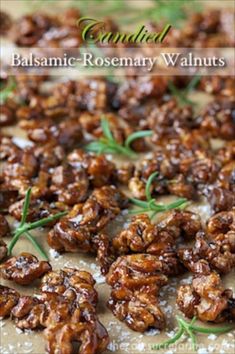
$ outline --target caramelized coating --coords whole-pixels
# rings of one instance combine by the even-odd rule
[[[105,350],[109,341],[107,331],[98,320],[93,307],[88,303],[84,303],[71,314],[68,307],[68,304],[60,305],[54,310],[51,311],[47,320],[47,327],[44,333],[47,342],[46,349],[48,353],[56,353],[58,352],[72,354],[74,351],[74,342],[78,342],[79,346],[78,353],[83,354],[94,354]]]
[[[79,252],[77,251],[89,252],[93,252],[92,237],[93,235],[103,229],[108,223],[110,221],[115,218],[126,205],[127,201],[122,193],[114,186],[103,186],[103,187],[95,189],[91,195],[84,204],[79,204],[75,205],[71,212],[59,221],[50,232],[48,235],[48,244],[53,248],[60,252],[66,251],[71,252]]]
[[[176,252],[177,245],[175,240],[179,237],[192,238],[201,227],[200,218],[195,214],[190,212],[174,210],[168,213],[168,215],[157,225],[151,224],[149,217],[145,214],[141,214],[132,218],[132,220],[128,227],[115,236],[113,240],[113,246],[117,254],[126,254],[132,252],[137,253],[141,253],[143,252],[157,256],[162,265],[162,270],[165,275],[173,275],[181,273],[183,270],[179,262]]]
[[[154,130],[154,134],[152,138],[153,142],[157,142],[163,138],[176,137],[185,130],[192,128],[194,124],[193,115],[193,111],[191,106],[187,106],[181,107],[177,102],[176,98],[171,98],[170,100],[163,104],[153,110],[147,119],[148,124],[150,129]]]
[[[31,15],[26,15],[20,18],[13,26],[11,34],[12,38],[16,45],[23,47],[30,47],[32,46],[48,48],[54,47],[55,48],[59,47],[74,48],[79,47],[81,43],[81,36],[76,25],[76,21],[80,16],[80,12],[76,9],[67,9],[63,16],[53,16],[40,13],[35,13]]]
[[[71,147],[82,141],[83,138],[80,124],[76,118],[71,118],[63,121],[56,125],[51,119],[37,120],[33,120],[32,122],[21,124],[20,125],[22,128],[27,130],[27,134],[29,139],[38,144],[44,144],[48,142],[54,145],[60,145],[64,147]]]
[[[84,168],[89,178],[90,183],[95,187],[101,187],[108,184],[112,181],[112,178],[115,173],[115,165],[104,156],[106,155],[96,155],[91,153],[87,153],[80,149],[74,149],[68,156],[68,160],[71,165],[75,168]]]
[[[201,118],[200,126],[202,130],[202,134],[204,131],[212,137],[230,140],[234,139],[235,135],[235,126],[234,122],[235,112],[235,101],[229,98],[218,98],[207,106]]]
[[[214,154],[210,148],[208,143],[202,136],[200,130],[193,130],[173,138],[168,138],[166,145],[165,139],[157,140],[157,145],[152,155],[145,158],[135,167],[134,175],[129,182],[129,187],[134,197],[141,199],[145,199],[145,187],[148,177],[153,173],[157,171],[159,174],[152,184],[152,193],[156,195],[161,194],[173,194],[190,199],[196,199],[198,194],[202,194],[205,188],[216,181],[219,172],[223,162],[215,159]]]
[[[55,98],[59,100],[59,102],[64,101],[69,109],[68,113],[74,115],[76,111],[101,112],[106,111],[107,108],[111,103],[113,95],[116,89],[116,84],[110,82],[102,78],[90,78],[88,79],[76,81],[69,80],[63,83],[57,85],[54,92]],[[94,120],[94,117],[88,114],[84,116],[83,114],[80,116],[79,121],[84,130],[88,133],[90,124],[93,126],[95,122],[90,119]]]
[[[58,204],[53,203],[49,203],[46,201],[42,199],[31,199],[30,202],[27,215],[26,221],[29,222],[35,221],[43,218],[48,217],[59,212],[60,210],[56,205]],[[16,202],[9,207],[9,214],[19,221],[21,220],[22,214],[23,209],[24,199],[21,200]],[[56,221],[54,221],[47,224],[47,226],[52,225],[54,225]]]
[[[46,325],[46,320],[48,317],[50,309],[49,303],[43,302],[35,297],[27,296],[21,296],[17,304],[12,308],[11,315],[14,319],[17,327],[21,329],[29,329],[31,330],[36,329],[43,329]]]
[[[193,280],[192,285],[183,285],[178,289],[177,300],[177,304],[179,308],[187,317],[191,318],[195,316],[200,320],[206,322],[206,321],[215,322],[221,322],[227,319],[231,319],[232,313],[230,310],[230,304],[234,301],[232,293],[228,289],[224,289],[221,282],[220,276],[215,272],[213,272],[206,275],[196,275]]]
[[[10,232],[10,228],[7,220],[4,216],[5,215],[0,214],[0,238],[5,236],[9,236]]]
[[[158,303],[157,295],[160,287],[167,283],[167,277],[161,274],[162,265],[158,258],[154,256],[145,254],[139,254],[137,255],[132,255],[119,257],[111,266],[106,278],[107,282],[112,288],[111,294],[108,303],[108,305],[116,317],[127,324],[132,330],[143,332],[152,327],[160,329],[163,329],[165,325],[165,317]]]
[[[234,94],[234,84],[233,79],[232,77],[210,76],[203,76],[200,81],[199,88],[199,89],[204,91],[210,94],[217,94],[225,96],[230,96],[231,98]]]
[[[41,291],[44,293],[48,293],[57,294],[62,296],[72,303],[73,302],[80,304],[84,302],[88,302],[95,306],[97,305],[98,295],[94,287],[95,282],[91,275],[88,272],[66,267],[59,271],[50,272],[44,276],[41,282]]]
[[[207,238],[203,232],[199,232],[196,238],[196,241],[193,248],[189,248],[185,247],[178,250],[178,255],[184,266],[194,273],[204,274],[208,274],[211,270],[215,270],[220,273],[229,273],[235,265],[235,250],[234,246],[235,238],[233,234],[226,237],[222,234],[218,236],[213,240]]]
[[[6,317],[10,315],[12,309],[17,303],[20,295],[15,290],[5,286],[0,285],[0,317]]]
[[[209,204],[210,202],[211,207],[215,213],[217,213],[221,211],[227,211],[231,210],[234,205],[235,207],[235,195],[232,194],[231,191],[224,188],[219,187],[215,187],[209,192],[208,199],[207,197]]]
[[[57,197],[59,202],[64,203],[71,206],[85,200],[87,196],[89,186],[89,182],[88,177],[84,169],[80,168],[74,168],[68,164],[64,164],[66,165],[59,166],[55,168],[52,174],[51,181],[51,185],[50,189]]]
[[[179,210],[175,209],[176,210],[170,211],[166,214],[165,214],[163,219],[158,225],[158,226],[161,230],[168,231],[176,238],[180,236],[183,236],[186,240],[189,239],[189,240],[194,238],[196,234],[201,228],[201,220],[199,215],[194,213],[190,211],[183,210]]]
[[[13,190],[17,191],[20,195],[24,195],[31,183],[31,179],[37,175],[38,165],[37,161],[34,155],[33,148],[29,147],[22,149],[19,148],[9,140],[4,142],[2,154],[1,154],[3,159],[8,158],[7,162],[4,163],[3,168],[3,178],[8,190]]]
[[[45,261],[40,261],[34,256],[28,253],[22,253],[17,257],[13,257],[8,260],[0,266],[0,274],[2,278],[16,282],[17,284],[26,285],[30,284],[32,281],[41,277],[46,273],[50,271],[51,267],[49,263]]]
[[[99,321],[96,312],[95,307],[97,303],[97,293],[94,288],[95,282],[90,273],[71,268],[63,268],[63,269],[49,273],[43,277],[41,285],[41,293],[39,297],[24,296],[18,297],[14,303],[12,303],[7,315],[11,314],[15,321],[17,327],[23,329],[45,329],[44,333],[47,343],[46,348],[49,353],[57,353],[59,349],[61,353],[74,353],[74,343],[77,342],[79,346],[79,353],[95,353],[104,351],[108,344],[109,338],[106,330]]]
[[[207,227],[207,231],[210,237],[213,238],[221,234],[235,233],[235,209],[230,210],[232,211],[226,211],[218,213],[211,217],[208,221]]]
[[[100,266],[101,273],[104,275],[107,274],[109,269],[111,265],[115,260],[116,258],[116,254],[113,248],[112,242],[111,241],[107,234],[101,233],[96,234],[92,239],[93,246],[97,255],[97,260]]]

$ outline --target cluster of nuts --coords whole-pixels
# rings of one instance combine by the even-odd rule
[[[41,281],[40,288],[40,294],[37,296],[29,296],[21,295],[14,290],[5,286],[0,286],[0,317],[6,317],[11,316],[18,328],[35,330],[44,329],[44,334],[46,341],[46,348],[49,353],[55,353],[59,350],[63,353],[72,353],[76,341],[79,345],[79,353],[88,353],[93,354],[104,351],[109,341],[107,332],[99,320],[96,313],[96,308],[98,300],[98,296],[94,286],[95,282],[90,273],[71,268],[64,268],[59,271],[51,271],[51,267],[48,262],[40,261],[35,257],[29,254],[22,254],[17,257],[11,258],[1,266],[1,274],[4,278],[20,284],[25,285],[44,275]]]
[[[5,214],[9,214],[20,222],[27,189],[32,187],[26,222],[31,222],[67,210],[66,216],[48,224],[47,243],[58,252],[83,252],[95,255],[111,289],[108,306],[116,317],[133,330],[143,332],[151,328],[163,329],[166,324],[165,315],[159,304],[159,290],[168,283],[168,278],[189,271],[193,274],[192,284],[180,285],[177,295],[178,308],[189,318],[196,316],[202,321],[219,322],[235,319],[235,298],[233,292],[222,285],[222,275],[230,273],[235,266],[235,107],[233,80],[229,77],[205,77],[200,79],[198,89],[213,94],[213,101],[207,104],[201,112],[196,114],[192,105],[182,105],[170,89],[169,80],[180,90],[187,88],[189,78],[153,77],[132,76],[117,84],[103,78],[91,78],[55,83],[45,90],[45,84],[52,81],[49,76],[36,76],[22,75],[15,78],[14,97],[8,97],[2,106],[0,128],[17,124],[25,133],[28,140],[20,140],[0,132],[0,261],[6,260],[0,267],[0,277],[21,285],[31,284],[35,279],[41,289],[38,296],[27,296],[5,286],[0,286],[0,317],[11,317],[20,329],[44,329],[48,353],[73,353],[73,342],[78,342],[80,354],[93,354],[106,350],[108,342],[108,333],[99,321],[96,311],[98,298],[93,277],[87,272],[70,268],[53,271],[49,262],[39,260],[27,252],[7,260],[7,247],[2,237],[10,236],[10,229]],[[82,44],[81,34],[75,24],[81,13],[75,9],[68,9],[61,17],[37,13],[24,16],[13,24],[6,14],[0,14],[1,22],[0,33],[10,32],[15,44],[21,46],[77,48]],[[228,30],[231,13],[216,11],[192,15],[181,31],[172,28],[164,45],[189,47],[218,47],[235,45]],[[122,191],[124,187],[129,196],[139,199],[140,204],[146,201],[146,187],[148,179],[154,172],[159,172],[149,188],[152,198],[162,195],[174,195],[194,201],[208,200],[211,215],[204,226],[199,215],[188,210],[172,210],[164,213],[155,224],[145,213],[124,221],[126,225],[111,235],[112,222],[129,206],[128,198]],[[122,147],[129,135],[143,130],[152,130],[152,138],[140,138],[131,143],[131,149],[139,153],[150,151],[146,156],[140,155],[139,161],[116,161],[108,156],[87,152],[84,146],[94,140],[105,141],[101,117],[106,118],[113,140]],[[3,89],[10,83],[10,78],[3,74],[1,82]],[[113,21],[107,21],[110,29],[117,28]],[[214,147],[214,139],[219,140],[222,146]]]

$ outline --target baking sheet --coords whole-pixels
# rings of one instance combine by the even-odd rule
[[[89,271],[93,275],[97,282],[96,286],[99,296],[98,314],[101,321],[108,331],[110,336],[110,343],[106,353],[114,352],[118,354],[125,353],[155,353],[152,349],[152,345],[161,342],[174,334],[175,324],[174,317],[177,312],[175,308],[176,289],[179,284],[191,282],[192,276],[188,273],[181,277],[172,278],[167,286],[163,288],[160,294],[160,304],[166,314],[167,320],[167,327],[166,331],[161,332],[153,330],[145,334],[142,334],[129,330],[127,326],[121,322],[117,320],[107,308],[106,303],[109,296],[110,288],[104,283],[104,277],[100,276],[99,268],[93,256],[82,254],[64,254],[61,256],[48,247],[46,240],[46,233],[37,231],[33,233],[36,236],[38,241],[44,248],[50,256],[50,263],[54,269],[59,269],[65,266],[77,267],[81,269]],[[42,332],[30,331],[23,332],[15,327],[12,321],[5,319],[0,321],[0,353],[5,354],[9,353],[20,354],[26,353],[39,354],[45,353],[45,343]],[[220,336],[212,335],[197,335],[198,343],[198,354],[217,353],[221,353],[234,354],[234,333],[229,333]],[[1,9],[5,9],[9,13],[16,17],[25,12],[25,1],[19,1],[1,1]],[[192,352],[190,340],[182,340],[169,348],[157,351],[155,352],[168,354],[177,353],[183,354]],[[13,287],[22,294],[37,294],[37,281],[30,287],[16,286],[10,282],[1,280],[2,284]],[[36,253],[29,242],[22,237],[14,249],[13,255],[16,255],[23,251]],[[205,203],[198,205],[192,205],[188,208],[200,213],[204,221],[210,214],[210,208]],[[224,284],[235,291],[235,287],[234,280],[235,272],[233,272],[223,278]],[[25,137],[25,133],[16,127],[9,127],[2,130],[11,135]],[[202,2],[207,6],[230,6],[232,1],[216,2],[211,0]],[[113,233],[121,226],[124,221],[121,216],[112,226]],[[198,95],[197,100],[203,105],[205,100],[212,99],[203,93]],[[9,218],[13,227],[15,221]]]

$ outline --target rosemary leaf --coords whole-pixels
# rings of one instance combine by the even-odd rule
[[[125,146],[129,148],[130,148],[131,143],[135,140],[141,138],[148,137],[153,135],[153,131],[151,130],[145,130],[141,131],[138,131],[133,133],[129,135],[127,139],[125,141]]]
[[[13,92],[16,87],[16,83],[14,79],[10,77],[8,85],[0,91],[0,103],[2,104],[6,103],[5,102],[8,98]]]

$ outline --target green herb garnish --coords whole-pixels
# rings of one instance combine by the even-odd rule
[[[168,347],[172,344],[173,344],[181,338],[184,334],[190,337],[192,342],[193,350],[196,350],[197,346],[195,333],[218,334],[226,333],[234,328],[233,326],[229,326],[229,325],[221,327],[209,328],[202,327],[194,325],[195,321],[196,321],[196,317],[195,317],[190,321],[192,322],[187,322],[179,316],[175,316],[178,324],[178,330],[174,336],[168,340],[165,341],[152,347],[152,350],[157,350]]]
[[[152,198],[150,189],[153,181],[157,177],[159,173],[157,172],[153,172],[149,177],[146,184],[145,192],[147,201],[143,201],[135,198],[129,198],[130,202],[139,207],[140,209],[129,211],[129,214],[137,214],[147,212],[151,212],[150,216],[151,220],[157,213],[181,207],[181,208],[186,206],[187,199],[185,198],[180,198],[174,202],[171,203],[166,205],[161,204],[157,204],[154,198]]]
[[[0,102],[1,104],[5,103],[5,102],[12,93],[16,87],[16,83],[14,79],[10,77],[9,80],[9,82],[6,87],[3,88],[0,92]]]
[[[67,212],[66,211],[57,213],[57,214],[50,216],[34,222],[27,223],[26,221],[28,213],[30,202],[31,188],[29,188],[26,193],[23,208],[21,221],[19,226],[13,233],[13,237],[8,246],[8,255],[11,255],[13,249],[15,245],[21,236],[24,234],[28,240],[32,243],[34,247],[42,257],[48,260],[47,254],[45,252],[42,248],[31,234],[30,231],[37,228],[44,226],[50,222],[55,220],[67,214]]]
[[[129,135],[125,141],[123,145],[119,144],[114,138],[109,126],[109,121],[105,118],[101,118],[101,126],[103,133],[103,137],[96,141],[94,141],[86,145],[85,148],[88,151],[94,152],[99,154],[103,153],[118,154],[125,155],[131,158],[137,157],[137,154],[132,150],[130,146],[133,141],[140,138],[150,136],[154,133],[151,130],[139,131]]]
[[[195,89],[199,82],[201,78],[200,76],[195,76],[189,83],[185,89],[179,89],[174,85],[172,81],[171,80],[168,84],[168,87],[171,93],[171,94],[175,96],[180,106],[188,105],[195,105],[195,102],[194,102],[188,98],[188,94],[193,90]]]

